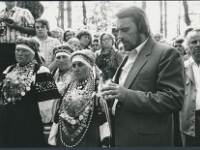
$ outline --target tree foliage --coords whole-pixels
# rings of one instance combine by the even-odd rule
[[[95,26],[97,32],[98,31],[105,31],[111,26],[114,24],[115,24],[115,15],[114,8],[116,8],[120,9],[122,6],[118,3],[116,3],[108,1],[100,1],[96,2],[92,11],[91,16],[88,16],[88,21],[91,26]]]
[[[28,9],[32,14],[34,18],[35,19],[36,19],[42,16],[42,15],[44,11],[44,6],[40,3],[42,2],[36,1],[18,1],[17,6],[23,8]]]

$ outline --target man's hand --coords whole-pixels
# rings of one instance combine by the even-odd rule
[[[114,83],[111,83],[101,89],[102,95],[103,96],[105,100],[117,99],[122,102],[124,101],[126,95],[127,89],[122,86],[119,85]]]
[[[11,29],[16,29],[17,25],[15,21],[13,19],[7,18],[9,19],[5,19],[5,21],[4,21],[6,25],[7,26]]]

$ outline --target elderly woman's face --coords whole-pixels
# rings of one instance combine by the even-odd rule
[[[80,40],[80,44],[86,47],[88,46],[91,40],[89,36],[88,35],[84,35],[82,36],[81,36]]]
[[[111,48],[112,46],[112,38],[108,35],[105,34],[102,38],[102,47],[105,48]]]
[[[62,71],[64,71],[69,70],[71,66],[70,57],[71,56],[63,55],[59,55],[61,56],[56,56],[56,64],[58,68]]]
[[[90,70],[90,68],[83,63],[79,61],[75,61],[77,62],[72,62],[72,68],[74,73],[74,77],[75,76],[77,80],[81,81],[85,79],[89,76]]]
[[[30,62],[34,59],[35,54],[34,54],[28,50],[21,48],[16,48],[15,52],[15,56],[16,60],[19,64],[20,65],[22,66],[25,65]]]

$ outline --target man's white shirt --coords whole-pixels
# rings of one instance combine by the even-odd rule
[[[199,79],[200,75],[200,68],[196,63],[192,57],[190,57],[189,60],[190,65],[192,66],[193,74],[194,74],[195,86],[197,91],[195,92],[197,92],[196,95],[196,110],[200,110],[200,77]]]
[[[137,47],[135,48],[137,49],[134,49],[127,54],[129,56],[127,61],[123,68],[122,69],[119,79],[119,85],[124,86],[124,84],[129,73],[138,55],[148,40],[147,38],[146,40]],[[112,114],[115,115],[116,106],[118,102],[118,101],[116,98],[112,108]]]

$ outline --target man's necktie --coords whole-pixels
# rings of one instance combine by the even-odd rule
[[[126,63],[128,59],[128,56],[126,55],[118,69],[118,72],[117,72],[115,80],[118,85],[119,83],[119,78],[121,74],[122,70],[122,69]]]

